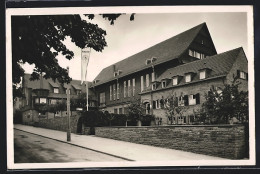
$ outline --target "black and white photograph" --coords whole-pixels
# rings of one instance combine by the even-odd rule
[[[160,166],[240,166],[255,165],[255,120],[253,18],[253,6],[187,6],[129,7],[79,7],[16,9],[6,9],[6,63],[7,73],[6,77],[7,111],[7,159],[8,169],[119,167]]]

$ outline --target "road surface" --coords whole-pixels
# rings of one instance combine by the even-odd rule
[[[21,131],[17,130],[14,130],[14,163],[41,163],[64,162],[85,162],[89,161],[98,162],[125,161],[124,160],[116,157],[86,149],[75,146],[57,141],[39,136]]]

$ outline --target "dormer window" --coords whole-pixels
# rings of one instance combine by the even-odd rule
[[[198,78],[202,79],[205,79],[206,77],[206,70],[202,70],[201,72],[200,70],[200,77]]]
[[[154,90],[158,87],[157,86],[156,83],[152,84],[152,90]]]
[[[146,60],[146,65],[150,64],[151,62],[151,60],[149,59]]]
[[[162,88],[166,88],[166,81],[162,81]]]
[[[177,85],[178,83],[178,77],[176,76],[177,77],[173,77],[173,85]]]
[[[114,77],[115,77],[121,74],[122,72],[122,70],[117,70],[119,71],[114,72]]]
[[[191,74],[186,74],[185,77],[185,82],[191,82]]]
[[[152,90],[156,90],[158,86],[160,83],[161,82],[155,81],[152,83]]]
[[[152,57],[151,59],[151,63],[155,62],[157,59],[156,57]]]
[[[93,83],[95,84],[99,82],[99,80],[94,80]]]

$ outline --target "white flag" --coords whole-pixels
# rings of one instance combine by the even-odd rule
[[[89,60],[90,54],[90,48],[86,47],[82,49],[81,60],[81,85],[85,80],[86,82],[87,74],[87,68]]]

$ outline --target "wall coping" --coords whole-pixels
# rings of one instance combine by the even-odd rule
[[[161,128],[176,127],[216,127],[223,128],[232,127],[236,127],[245,126],[242,124],[232,124],[234,125],[228,124],[221,124],[219,125],[167,125],[163,126],[165,125],[155,126],[126,126],[128,127],[124,126],[113,126],[97,127],[98,128],[139,128],[137,129],[144,128]]]

